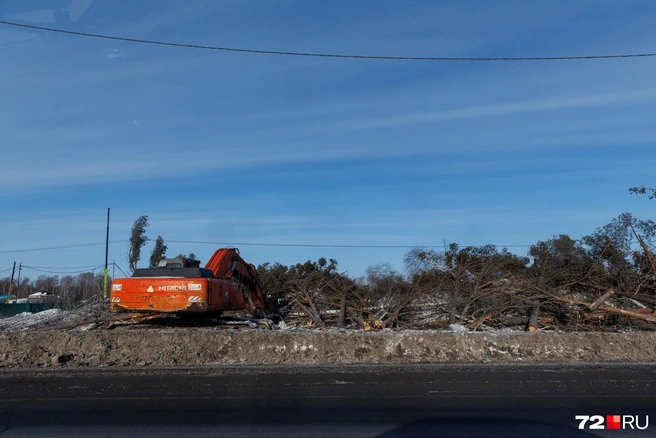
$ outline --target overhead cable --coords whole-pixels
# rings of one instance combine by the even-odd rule
[[[249,246],[272,247],[292,247],[315,248],[332,248],[393,249],[408,249],[420,247],[431,248],[445,248],[449,245],[386,245],[364,244],[318,244],[314,243],[308,244],[286,243],[281,243],[227,242],[208,241],[188,240],[171,240],[167,239],[166,242],[171,243],[196,244],[210,244],[220,246]],[[0,254],[43,251],[61,249],[66,249],[104,245],[106,242],[92,242],[67,245],[52,246],[6,250],[0,251]],[[521,247],[531,247],[531,244],[520,244],[496,245],[493,246],[504,248]],[[124,243],[126,240],[117,240],[108,242],[111,244]],[[59,267],[38,267],[39,269],[43,268],[50,269],[67,269]],[[487,245],[460,245],[462,246],[481,247]],[[74,269],[79,267],[70,267]]]
[[[54,266],[28,266],[22,265],[22,267],[28,267],[32,269],[43,269],[64,270],[68,270],[83,269],[97,267],[98,263],[93,265],[69,266],[68,267],[58,266],[52,267]]]
[[[90,272],[92,272],[103,267],[103,265],[97,265],[92,269],[88,269],[76,271],[61,271],[45,270],[31,267],[27,266],[22,266],[24,270],[25,269],[31,270],[39,272],[55,274],[66,274],[64,275],[78,274]]]
[[[126,271],[123,271],[123,270],[119,265],[114,262],[113,265],[121,271],[125,277],[129,277],[129,275],[124,272]]]
[[[101,242],[81,243],[77,244],[63,245],[49,246],[29,248],[24,248],[5,250],[0,250],[0,254],[20,253],[25,252],[30,252],[50,250],[75,248],[105,245],[106,242],[103,241]],[[123,240],[117,240],[113,241],[110,241],[109,244],[121,243],[126,242]]]
[[[280,247],[296,247],[319,248],[374,248],[391,249],[395,248],[408,249],[420,247],[429,248],[446,248],[450,245],[353,245],[331,244],[295,244],[291,243],[287,244],[283,243],[249,243],[243,242],[239,243],[235,242],[196,241],[190,240],[166,240],[166,242],[171,243],[198,244],[210,244],[224,246],[257,246]],[[509,245],[494,245],[494,246],[506,248],[513,247],[529,247],[533,245],[526,245],[513,244]],[[471,246],[476,247],[481,247],[485,245],[463,245],[463,247]]]
[[[549,61],[572,60],[609,59],[628,58],[656,57],[656,53],[640,53],[618,54],[558,56],[523,57],[429,57],[407,56],[391,56],[344,54],[308,52],[281,51],[227,47],[204,45],[141,39],[75,31],[26,24],[0,20],[1,25],[11,26],[78,36],[111,40],[135,43],[195,49],[245,53],[271,55],[305,57],[338,58],[353,59],[376,60],[419,61],[473,61],[477,62],[486,61]]]

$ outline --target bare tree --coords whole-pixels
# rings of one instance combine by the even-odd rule
[[[389,264],[384,263],[378,265],[367,267],[366,283],[355,292],[349,296],[349,307],[355,320],[361,323],[368,321],[380,328],[384,328],[400,322],[405,313],[418,298],[425,293],[426,289],[410,283],[400,274],[393,269]]]
[[[431,290],[430,295],[444,304],[449,324],[469,321],[473,318],[480,322],[499,315],[513,306],[511,296],[507,294],[510,284],[518,277],[524,274],[529,259],[511,254],[505,249],[499,250],[493,245],[460,248],[456,243],[450,243],[442,253],[417,247],[406,254],[406,265],[412,274],[413,284],[422,286]]]
[[[325,327],[325,323],[322,318],[320,307],[321,293],[326,283],[326,279],[318,272],[315,272],[302,276],[296,273],[294,278],[288,281],[287,286],[290,292],[294,295],[296,304],[300,309],[304,313],[310,318],[317,327]]]
[[[358,289],[358,285],[344,273],[341,274],[333,276],[327,284],[330,294],[333,298],[332,304],[339,308],[338,319],[337,324],[339,328],[344,328],[346,325],[347,311],[347,303],[356,293]]]

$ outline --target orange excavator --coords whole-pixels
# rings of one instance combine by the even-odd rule
[[[223,248],[216,251],[202,269],[199,262],[186,259],[163,259],[156,268],[135,269],[132,277],[115,279],[111,284],[110,307],[111,312],[157,312],[180,313],[217,312],[227,310],[241,310],[246,307],[243,293],[239,289],[239,284],[246,286],[249,291],[253,305],[260,312],[266,308],[266,300],[255,267],[242,259],[237,248]]]

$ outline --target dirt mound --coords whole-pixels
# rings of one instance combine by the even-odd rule
[[[81,327],[76,330],[30,330],[0,333],[0,367],[105,366],[200,366],[226,364],[305,364],[392,363],[437,363],[474,362],[508,363],[589,362],[656,362],[656,333],[498,333],[462,333],[431,331],[397,331],[386,330],[381,332],[296,330],[291,331],[243,330],[220,330],[209,328],[106,330],[85,330]]]

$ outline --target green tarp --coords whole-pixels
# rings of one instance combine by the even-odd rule
[[[26,312],[31,313],[37,313],[42,311],[51,309],[55,307],[55,303],[42,303],[38,304],[32,303],[0,303],[0,315],[5,316],[13,316],[22,313]]]

